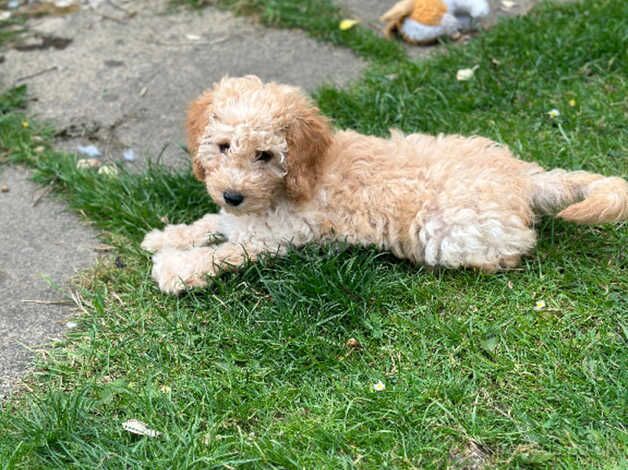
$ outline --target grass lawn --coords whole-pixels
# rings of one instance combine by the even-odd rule
[[[53,152],[47,145],[49,130],[25,120],[20,109],[26,89],[11,90],[0,97],[0,159],[32,166],[40,183],[53,182],[70,204],[100,229],[116,251],[79,279],[82,313],[68,338],[41,358],[28,391],[0,405],[0,468],[208,468],[212,467],[341,468],[459,468],[476,463],[492,468],[625,468],[628,463],[627,398],[628,231],[625,227],[580,227],[548,219],[541,221],[539,247],[519,270],[491,276],[468,271],[431,273],[375,251],[338,246],[310,247],[280,259],[267,259],[214,280],[209,287],[177,298],[161,294],[149,277],[150,258],[138,247],[144,233],[166,216],[172,222],[189,222],[214,207],[192,176],[152,165],[145,173],[110,177],[76,169],[76,156]],[[505,22],[466,45],[417,65],[391,50],[388,60],[375,57],[365,76],[347,89],[323,88],[315,95],[322,109],[339,126],[382,135],[392,126],[408,131],[478,133],[508,144],[523,158],[555,166],[628,176],[628,121],[628,4],[623,0],[604,0],[559,6],[543,5],[526,17]],[[134,436],[121,428],[132,417],[163,433],[156,438]],[[480,65],[472,81],[457,82],[456,70]],[[355,338],[362,347],[348,347],[347,339]],[[372,389],[379,380],[386,384],[383,392]],[[551,109],[559,109],[559,117],[547,116]],[[260,0],[259,5],[286,3]]]

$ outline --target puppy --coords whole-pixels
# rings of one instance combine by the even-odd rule
[[[171,225],[147,234],[141,246],[154,254],[152,275],[162,291],[175,294],[187,288],[205,286],[208,277],[267,253],[282,255],[290,246],[298,247],[310,242],[338,240],[364,246],[375,245],[413,263],[451,268],[468,267],[490,272],[514,267],[535,245],[534,221],[539,214],[551,214],[568,221],[591,224],[623,221],[628,218],[628,184],[623,178],[603,176],[583,171],[545,170],[538,165],[516,159],[507,148],[482,137],[407,135],[392,130],[390,140],[367,136],[351,131],[333,131],[329,122],[298,88],[274,83],[264,83],[258,77],[225,78],[191,104],[187,119],[187,136],[195,177],[205,184],[210,197],[222,208],[219,214],[209,214],[190,225]],[[215,234],[222,235],[224,242],[215,244]]]

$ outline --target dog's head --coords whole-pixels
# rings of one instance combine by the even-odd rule
[[[318,176],[320,160],[331,142],[331,131],[328,121],[298,88],[272,83],[264,83],[254,75],[240,78],[225,78],[191,104],[188,113],[187,125],[188,147],[192,158],[194,175],[205,184],[209,193],[215,202],[230,212],[243,214],[260,212],[272,207],[282,198],[304,200],[310,197]]]

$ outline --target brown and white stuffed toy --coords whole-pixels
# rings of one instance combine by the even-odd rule
[[[385,23],[384,33],[388,36],[398,32],[407,42],[418,44],[425,44],[433,42],[441,36],[471,29],[474,20],[489,15],[489,6],[486,0],[402,0],[396,4],[379,19]]]

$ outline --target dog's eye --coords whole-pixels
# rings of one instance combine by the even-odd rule
[[[221,153],[226,153],[230,148],[230,144],[228,143],[220,143],[222,144],[218,144],[219,149]]]
[[[268,162],[269,161],[273,158],[273,154],[269,151],[258,151],[256,155],[256,161]]]

